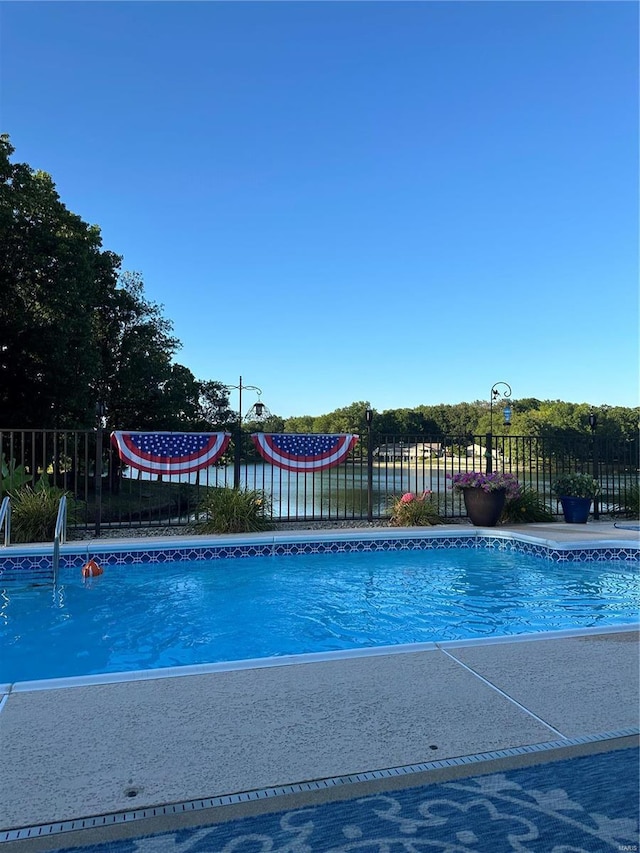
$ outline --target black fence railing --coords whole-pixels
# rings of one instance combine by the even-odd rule
[[[272,520],[284,522],[351,521],[374,520],[387,518],[392,499],[408,491],[419,493],[429,489],[438,501],[442,516],[453,520],[465,515],[464,503],[450,488],[450,476],[460,471],[488,470],[512,472],[522,484],[536,491],[552,513],[560,515],[559,505],[550,488],[556,474],[567,471],[591,472],[601,483],[602,491],[593,507],[594,516],[624,514],[638,482],[638,440],[614,442],[594,435],[575,438],[518,436],[431,437],[364,434],[344,464],[326,470],[307,473],[290,472],[267,464],[256,454],[248,435],[243,435],[239,455],[232,441],[221,463],[190,475],[157,477],[124,467],[106,429],[90,431],[38,430],[0,430],[0,454],[4,467],[3,493],[17,482],[17,474],[25,472],[34,487],[43,474],[50,485],[63,489],[75,498],[71,525],[98,536],[105,529],[191,525],[204,517],[200,505],[210,487],[233,487],[235,480],[243,488],[263,490],[270,498]]]

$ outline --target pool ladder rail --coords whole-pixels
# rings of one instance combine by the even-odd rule
[[[5,547],[10,545],[11,522],[11,512],[10,497],[7,495],[2,501],[0,508],[0,534],[4,525],[4,545]]]
[[[66,543],[67,511],[67,499],[64,494],[60,500],[54,535],[53,554],[53,578],[54,586],[56,586],[59,566],[60,554],[60,545]]]
[[[57,576],[59,567],[60,551],[60,545],[66,543],[67,511],[67,498],[63,495],[60,500],[55,528],[53,550],[53,573],[54,585],[57,581]],[[0,505],[0,534],[4,526],[4,547],[10,546],[11,526],[11,511],[10,496],[5,496]]]

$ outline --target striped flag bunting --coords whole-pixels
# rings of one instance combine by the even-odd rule
[[[169,475],[191,473],[214,464],[224,454],[232,435],[226,432],[208,433],[150,432],[135,432],[115,431],[111,433],[112,443],[117,447],[120,458],[126,465],[149,473]]]
[[[350,434],[280,434],[254,433],[251,437],[260,455],[268,462],[277,467],[296,472],[311,472],[324,470],[342,463],[356,444],[359,436]]]

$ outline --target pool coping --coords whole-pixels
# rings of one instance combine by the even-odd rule
[[[173,560],[200,560],[257,557],[306,553],[336,553],[354,551],[401,550],[415,550],[462,547],[513,550],[559,561],[606,559],[640,560],[640,536],[633,538],[614,534],[610,537],[587,538],[579,531],[568,529],[577,525],[557,525],[564,530],[553,530],[557,537],[552,539],[540,533],[548,531],[549,525],[539,525],[539,533],[527,533],[515,528],[479,528],[456,525],[448,528],[388,528],[295,532],[288,531],[218,536],[135,538],[70,542],[60,546],[60,568],[82,567],[91,557],[107,565],[148,564]],[[45,542],[28,545],[12,545],[0,548],[0,578],[13,578],[25,572],[45,578],[53,577],[53,546]]]
[[[443,651],[450,649],[477,647],[569,638],[596,636],[640,631],[640,620],[635,623],[627,623],[611,626],[602,626],[514,635],[502,635],[494,637],[388,645],[363,648],[235,660],[152,669],[105,673],[83,676],[74,676],[17,682],[0,683],[0,713],[9,694],[144,681],[171,678],[206,675],[216,673],[299,665],[381,656]]]
[[[129,537],[106,539],[100,538],[68,541],[60,546],[60,556],[115,552],[137,549],[155,551],[248,546],[290,544],[367,541],[469,539],[478,541],[492,538],[544,546],[554,550],[597,548],[640,548],[640,536],[614,535],[610,538],[582,536],[582,525],[567,525],[553,524],[554,532],[560,534],[560,539],[523,532],[518,526],[506,527],[474,527],[455,525],[439,527],[379,528],[348,528],[337,530],[277,531],[244,534]],[[52,556],[53,543],[31,543],[0,546],[0,561],[11,556]],[[546,532],[551,525],[540,525]],[[611,527],[610,533],[621,529]],[[537,527],[533,524],[526,527]]]

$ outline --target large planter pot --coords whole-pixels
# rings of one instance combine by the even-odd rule
[[[491,492],[487,492],[480,488],[464,488],[463,495],[467,514],[473,525],[487,527],[492,527],[496,525],[502,513],[506,498],[506,489],[501,489]]]
[[[563,510],[565,521],[567,523],[587,523],[592,501],[592,498],[585,498],[565,496],[560,496],[560,500]]]

